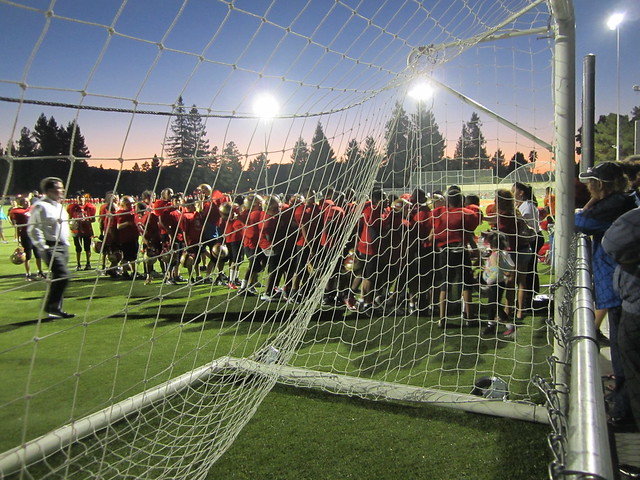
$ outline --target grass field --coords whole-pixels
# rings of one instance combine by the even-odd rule
[[[256,299],[239,297],[225,288],[206,285],[172,287],[111,280],[91,272],[77,272],[69,287],[65,309],[79,315],[71,320],[39,321],[45,282],[24,282],[22,267],[9,264],[8,257],[16,244],[0,244],[0,291],[3,295],[4,313],[0,322],[0,362],[4,377],[0,394],[0,452],[224,355],[246,357],[286,322],[291,308],[277,310],[277,305],[259,304]],[[377,403],[276,386],[228,452],[213,466],[209,478],[506,478],[531,479],[545,476],[549,457],[545,439],[549,427],[450,411],[433,407],[415,408]],[[535,318],[522,328],[522,340],[508,341],[434,330],[432,322],[413,317],[369,320],[320,310],[313,315],[294,364],[390,380],[452,388],[457,384],[472,384],[475,372],[498,371],[515,378],[514,395],[529,392],[530,363],[542,369],[547,352],[541,318]],[[403,347],[410,339],[416,346],[410,358],[406,358]],[[531,342],[541,348],[526,348]]]

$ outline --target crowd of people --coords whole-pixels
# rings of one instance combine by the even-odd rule
[[[531,310],[533,295],[541,289],[536,267],[545,250],[552,249],[555,200],[552,189],[546,189],[543,205],[539,205],[531,185],[515,182],[510,189],[496,189],[494,202],[482,208],[477,194],[464,194],[458,185],[430,194],[419,188],[396,196],[375,188],[367,198],[360,198],[353,189],[341,192],[328,188],[321,193],[311,190],[291,195],[224,194],[203,183],[189,196],[166,187],[157,198],[150,190],[136,197],[108,192],[99,207],[84,193],[65,200],[61,179],[44,179],[41,193],[17,198],[8,214],[24,254],[27,281],[45,277],[43,262],[60,285],[47,297],[45,310],[58,319],[73,316],[62,311],[62,295],[68,278],[66,246],[74,242],[76,270],[95,270],[114,279],[152,283],[157,279],[170,286],[183,282],[215,284],[264,301],[304,302],[323,288],[322,304],[343,307],[363,315],[381,311],[434,316],[442,329],[447,326],[453,304],[461,304],[462,326],[479,327],[482,319],[482,334],[512,337]],[[629,418],[631,410],[640,411],[638,386],[640,326],[638,265],[640,259],[632,239],[637,239],[640,163],[634,159],[622,162],[603,162],[585,172],[579,178],[588,194],[576,212],[576,229],[592,236],[596,327],[608,315],[617,396],[612,418]],[[30,259],[35,258],[37,273],[32,273]],[[623,234],[628,226],[632,235]]]

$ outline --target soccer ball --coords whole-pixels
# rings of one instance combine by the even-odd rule
[[[13,264],[18,265],[23,264],[26,260],[26,253],[25,253],[23,248],[18,246],[10,256],[10,259]]]
[[[229,247],[224,244],[215,244],[212,248],[211,252],[214,257],[218,258],[223,259],[227,258],[229,254],[229,249],[227,248]]]

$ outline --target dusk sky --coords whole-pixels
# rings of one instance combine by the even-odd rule
[[[232,2],[208,0],[15,0],[11,2],[0,0],[0,93],[1,97],[169,113],[180,94],[188,108],[194,103],[206,118],[207,139],[219,149],[232,140],[249,159],[267,149],[270,161],[288,161],[291,147],[301,135],[309,144],[317,122],[321,121],[336,153],[343,152],[349,140],[374,136],[381,147],[383,128],[396,101],[402,102],[409,113],[416,111],[416,101],[405,97],[415,74],[406,67],[407,56],[413,46],[447,43],[481,34],[510,15],[496,6],[507,4],[517,11],[533,2],[526,0],[495,1],[409,0],[243,0]],[[505,41],[485,43],[465,51],[447,50],[437,58],[446,61],[426,67],[438,80],[471,97],[550,142],[552,130],[549,40],[534,35]],[[31,129],[42,111],[64,125],[76,117],[92,155],[92,165],[117,166],[110,159],[125,158],[125,169],[163,152],[162,147],[171,120],[168,116],[92,111],[0,101],[0,143],[4,148],[25,126]],[[615,11],[627,14],[620,28],[620,112],[627,115],[640,101],[640,94],[631,89],[640,82],[640,63],[635,60],[635,48],[640,42],[640,0],[582,0],[574,2],[576,17],[577,108],[580,104],[582,58],[590,52],[597,56],[596,116],[616,111],[616,33],[607,29],[606,18]],[[438,89],[427,103],[447,140],[447,153],[452,154],[463,123],[474,109]],[[499,147],[507,153],[543,149],[480,114],[490,155]],[[269,121],[256,119],[253,105],[258,94],[267,92],[278,99],[280,117]],[[544,2],[516,22],[517,29],[544,27],[549,19]]]

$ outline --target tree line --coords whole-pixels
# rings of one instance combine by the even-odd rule
[[[98,197],[114,187],[121,192],[134,193],[147,189],[159,190],[168,187],[191,192],[200,183],[210,183],[222,191],[274,190],[284,192],[302,191],[308,188],[321,189],[328,185],[339,188],[356,187],[362,171],[370,171],[372,161],[378,166],[376,181],[386,188],[401,189],[409,183],[411,173],[419,169],[435,171],[473,169],[493,170],[494,176],[503,178],[516,169],[536,161],[537,151],[517,152],[508,160],[500,149],[489,156],[479,114],[473,112],[469,121],[464,123],[452,157],[445,156],[446,143],[431,109],[418,107],[417,112],[408,114],[401,103],[397,102],[384,128],[384,143],[380,146],[371,135],[361,142],[354,138],[349,141],[343,155],[338,158],[319,121],[310,144],[299,136],[291,150],[289,163],[270,163],[266,151],[251,159],[242,154],[235,142],[230,141],[220,149],[210,146],[203,118],[196,107],[186,108],[180,96],[174,111],[174,115],[165,144],[166,157],[162,159],[155,155],[152,159],[121,170],[90,166],[87,162],[91,155],[79,126],[73,121],[64,126],[58,125],[55,119],[41,114],[32,130],[23,127],[19,138],[11,150],[11,156],[17,157],[10,172],[8,162],[0,162],[0,180],[10,175],[9,193],[23,193],[37,188],[40,179],[46,176],[58,176],[65,179],[73,167],[69,191],[87,191]],[[596,159],[611,159],[611,145],[615,145],[615,113],[600,117],[596,125]],[[633,152],[633,121],[640,118],[640,107],[634,107],[631,120],[628,116],[621,117],[622,133],[621,157]]]

